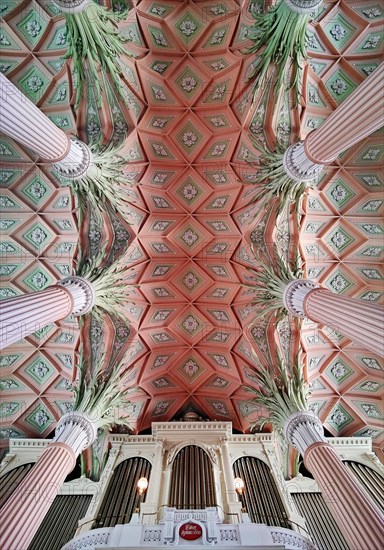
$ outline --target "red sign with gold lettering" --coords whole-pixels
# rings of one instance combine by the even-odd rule
[[[201,537],[202,535],[202,530],[201,526],[195,523],[191,522],[184,524],[180,527],[179,532],[181,538],[187,540],[195,540]]]

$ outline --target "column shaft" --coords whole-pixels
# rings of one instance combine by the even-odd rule
[[[169,506],[170,504],[170,494],[172,475],[172,464],[170,464],[163,470],[162,475],[162,488],[161,505],[162,507]]]
[[[0,130],[11,138],[34,151],[46,162],[57,162],[61,160],[68,154],[70,147],[70,141],[66,134],[59,128],[38,108],[11,82],[0,72]]]
[[[10,498],[2,508],[0,546],[2,550],[22,550],[27,549],[67,476],[75,466],[77,456],[95,441],[97,434],[97,423],[86,414],[75,410],[62,416],[56,428],[54,439],[47,447],[40,458]]]
[[[69,316],[73,310],[74,301],[70,293],[65,288],[58,286],[53,286],[41,291],[6,299],[1,302],[0,343],[1,350],[38,330],[50,323],[62,320]]]
[[[1,513],[0,546],[4,550],[27,549],[60,489],[66,477],[75,465],[76,457],[71,447],[63,443],[50,443],[36,464],[20,484],[4,506]]]
[[[38,108],[10,81],[0,72],[0,131],[24,146],[34,151],[40,158],[42,162],[53,163],[61,175],[71,179],[77,179],[86,176],[88,171],[91,166],[92,156],[91,152],[87,145],[76,139],[71,139],[59,128]]]
[[[327,164],[336,158],[342,152],[371,134],[384,125],[383,92],[384,70],[384,61],[373,72],[324,122],[318,129],[308,134],[304,142],[305,153],[312,162],[318,164]]]
[[[384,308],[382,305],[346,297],[335,294],[324,288],[317,288],[308,292],[304,299],[303,307],[306,316],[312,320],[326,325],[335,329],[340,332],[355,343],[359,344],[368,350],[381,356],[384,355]]]
[[[222,441],[221,448],[224,478],[225,482],[226,488],[227,499],[229,503],[236,502],[238,501],[236,491],[235,489],[234,476],[231,464],[229,449],[228,445],[228,441],[224,440],[226,441]]]
[[[156,444],[152,467],[146,499],[146,504],[153,504],[157,508],[159,505],[159,500],[162,477],[163,467],[163,446],[162,442],[157,442]]]
[[[86,278],[72,276],[61,280],[58,284],[41,291],[6,299],[1,302],[0,341],[0,350],[33,333],[50,323],[62,320],[71,314],[82,315],[91,310],[95,301],[95,293],[91,283]]]
[[[358,482],[343,464],[330,444],[323,442],[318,442],[309,446],[304,454],[304,461],[307,468],[312,473],[320,488],[327,505],[331,511],[351,550],[367,549],[372,550],[378,550],[383,548],[384,532],[384,523],[382,515]]]
[[[304,141],[295,143],[287,148],[283,158],[283,164],[286,174],[295,181],[310,182],[316,181],[324,165],[333,161],[344,151],[373,133],[384,125],[384,110],[382,106],[383,97],[382,84],[384,77],[384,61],[374,71],[324,122],[320,127],[307,135]]]

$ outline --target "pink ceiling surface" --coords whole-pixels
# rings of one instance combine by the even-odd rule
[[[129,371],[125,380],[130,389],[128,410],[133,431],[148,430],[152,421],[178,419],[188,407],[211,420],[231,420],[235,429],[246,432],[259,413],[242,384],[255,386],[252,368],[278,349],[292,359],[301,343],[311,392],[310,405],[333,435],[371,436],[377,452],[384,441],[382,361],[325,327],[303,323],[300,336],[295,326],[287,321],[277,328],[255,319],[257,313],[248,305],[253,296],[246,285],[249,266],[255,265],[250,246],[264,250],[275,241],[282,254],[298,247],[305,261],[306,274],[335,292],[366,300],[382,300],[382,240],[383,138],[377,133],[349,150],[323,171],[323,177],[305,199],[298,227],[296,215],[280,218],[276,228],[274,210],[266,216],[252,201],[257,167],[260,145],[272,149],[278,140],[284,147],[316,128],[377,65],[381,54],[380,34],[384,18],[382,7],[357,1],[324,1],[319,16],[309,24],[308,60],[303,77],[303,94],[295,110],[287,92],[274,99],[268,86],[254,101],[245,80],[254,56],[243,55],[249,43],[247,35],[254,22],[250,9],[257,10],[258,1],[136,1],[118,30],[126,37],[127,56],[122,56],[127,106],[104,93],[101,110],[89,117],[89,89],[76,113],[73,108],[70,62],[51,73],[67,49],[49,50],[56,31],[64,22],[62,16],[53,16],[46,0],[25,0],[4,17],[6,31],[20,49],[4,53],[10,70],[7,75],[17,86],[32,68],[47,76],[47,89],[34,101],[47,114],[68,122],[67,130],[90,140],[89,128],[99,124],[106,144],[119,133],[122,112],[130,131],[120,153],[127,160],[126,177],[139,183],[126,189],[135,202],[128,219],[122,222],[110,211],[100,226],[88,218],[79,238],[92,252],[91,234],[100,236],[98,247],[106,243],[108,254],[126,264],[128,281],[135,285],[125,310],[132,327],[129,335],[106,319],[103,327],[84,325],[83,341],[88,342],[88,330],[103,334],[108,357],[114,364],[124,356]],[[70,408],[72,397],[68,384],[75,378],[75,352],[81,337],[74,319],[53,326],[38,338],[34,335],[8,349],[3,368],[6,417],[0,426],[31,437],[49,436],[61,414]],[[9,146],[29,165],[27,179],[37,168],[49,187],[49,199],[36,206],[24,192],[25,180],[19,176],[2,192],[23,207],[17,215],[20,224],[9,230],[9,243],[24,243],[22,268],[3,280],[16,293],[32,291],[27,282],[38,266],[53,282],[63,276],[56,265],[55,246],[67,243],[69,232],[74,251],[77,238],[74,205],[67,188],[61,188],[46,166],[37,166],[34,156],[13,142]],[[18,26],[31,4],[50,22],[41,42],[28,46]],[[40,255],[24,237],[35,221],[53,234]],[[42,382],[30,375],[36,360],[45,359],[51,372]],[[51,105],[58,85],[67,82],[69,92],[66,105]],[[346,34],[340,38],[333,25],[343,25]],[[56,228],[61,219],[71,230]],[[118,3],[104,0],[108,7]]]
[[[252,2],[144,2],[136,3],[124,27],[130,30],[136,60],[133,64],[145,109],[125,147],[129,159],[139,150],[141,162],[148,164],[140,179],[138,207],[141,213],[135,243],[140,249],[141,259],[135,266],[135,282],[141,286],[134,299],[136,306],[130,319],[145,350],[140,361],[139,392],[135,398],[141,403],[141,414],[134,419],[136,430],[148,429],[153,420],[170,420],[191,407],[206,418],[232,421],[235,429],[246,431],[259,413],[242,385],[254,385],[252,370],[260,359],[275,356],[276,346],[292,358],[300,340],[296,327],[287,322],[277,329],[264,322],[255,322],[255,312],[249,305],[252,296],[243,283],[247,283],[247,268],[254,265],[250,244],[263,249],[276,241],[282,254],[300,239],[300,250],[311,267],[306,245],[308,237],[304,229],[298,230],[295,219],[280,219],[276,229],[274,212],[267,216],[250,203],[255,191],[251,184],[255,179],[259,152],[252,140],[272,149],[277,140],[286,144],[304,135],[337,107],[339,100],[332,87],[334,71],[342,71],[357,85],[368,75],[354,69],[366,59],[371,62],[369,50],[356,55],[353,35],[338,56],[327,35],[332,36],[327,14],[349,20],[357,36],[368,28],[359,5],[355,2],[351,11],[345,3],[325,2],[325,9],[309,29],[323,49],[317,54],[315,46],[309,51],[313,59],[304,72],[304,95],[297,109],[291,110],[288,93],[274,98],[267,87],[253,103],[246,77],[254,57],[243,55],[248,45],[247,34],[254,21],[250,13]],[[323,347],[321,372],[312,369],[312,351],[307,324],[300,342],[309,355],[305,359],[313,393],[311,403],[333,435],[371,434],[380,443],[382,434],[372,413],[370,420],[356,398],[368,374],[350,359],[349,342],[339,341]],[[322,371],[340,363],[351,374],[345,388],[325,379]],[[340,174],[354,186],[349,153],[343,159]],[[327,208],[326,202],[318,216],[335,221],[344,211]],[[324,258],[330,267],[343,260],[343,254],[335,249]],[[321,197],[332,184],[328,170],[319,188]],[[356,229],[350,236],[356,249],[363,243]],[[337,419],[350,418],[349,424],[332,424],[331,415]],[[321,233],[323,243],[332,238],[334,229]],[[361,204],[362,188],[356,188],[356,206]],[[305,212],[310,223],[313,217],[305,202]],[[371,398],[378,404],[379,392]],[[378,25],[370,22],[374,34]],[[340,220],[342,228],[351,226]],[[325,397],[329,405],[321,407]]]
[[[248,322],[245,306],[248,300],[241,285],[249,261],[244,261],[250,242],[249,188],[241,182],[241,175],[249,170],[245,152],[251,145],[243,128],[244,123],[237,107],[238,98],[245,93],[244,74],[251,61],[238,50],[247,45],[246,38],[239,38],[240,27],[254,23],[247,5],[241,6],[234,2],[137,2],[124,26],[135,33],[138,55],[134,66],[146,109],[124,148],[127,157],[131,150],[140,151],[141,160],[149,163],[137,189],[140,199],[136,204],[141,210],[142,222],[137,229],[136,242],[141,252],[141,261],[135,267],[139,289],[132,299],[136,306],[130,320],[147,352],[142,363],[137,399],[146,402],[144,412],[137,421],[136,430],[147,429],[152,421],[169,420],[190,406],[208,419],[232,420],[235,429],[245,430],[250,423],[244,408],[250,399],[243,389],[243,369],[250,368],[249,359],[238,351],[249,347],[244,329]],[[272,239],[273,222],[268,225]]]

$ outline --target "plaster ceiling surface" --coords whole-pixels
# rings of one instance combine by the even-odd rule
[[[153,421],[171,420],[191,408],[210,420],[231,420],[235,429],[245,432],[260,414],[242,385],[254,385],[252,369],[277,349],[293,359],[301,339],[307,375],[312,390],[311,405],[332,435],[371,435],[377,448],[383,443],[382,360],[358,348],[336,331],[304,321],[300,335],[295,324],[287,320],[276,327],[256,320],[247,283],[248,268],[256,264],[250,245],[267,252],[275,242],[283,255],[298,247],[305,261],[306,274],[333,291],[365,300],[382,300],[382,178],[383,140],[379,132],[359,143],[325,169],[315,189],[310,190],[298,215],[283,215],[276,221],[275,209],[266,212],[252,202],[258,160],[264,147],[273,149],[277,141],[285,146],[317,127],[378,65],[381,53],[384,10],[376,2],[324,2],[321,12],[309,26],[308,61],[303,74],[303,96],[295,109],[289,92],[274,98],[270,89],[262,90],[254,102],[246,77],[255,58],[243,53],[250,44],[248,34],[260,2],[208,1],[135,2],[118,31],[125,36],[127,56],[121,57],[127,102],[123,104],[105,77],[102,108],[98,109],[89,87],[76,112],[73,108],[73,79],[70,63],[66,62],[65,20],[49,0],[9,2],[3,12],[1,70],[60,127],[87,140],[103,139],[104,144],[127,134],[120,153],[127,161],[126,177],[139,183],[126,189],[134,201],[129,218],[122,220],[110,209],[101,221],[90,215],[81,228],[79,237],[92,255],[107,243],[108,260],[117,259],[126,265],[128,282],[134,284],[126,309],[131,329],[110,320],[87,319],[82,329],[92,355],[106,349],[108,360],[131,366],[126,381],[131,387],[129,411],[133,431],[148,429]],[[42,166],[32,153],[1,135],[0,146],[4,242],[1,275],[1,298],[44,288],[71,272],[78,238],[76,206],[67,187],[61,187],[51,166]],[[1,437],[45,437],[71,405],[70,382],[75,379],[75,354],[81,333],[75,318],[43,329],[4,351],[1,360],[2,410]],[[32,35],[30,21],[38,22]],[[119,10],[117,1],[107,5]]]

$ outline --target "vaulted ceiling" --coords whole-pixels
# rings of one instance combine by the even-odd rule
[[[266,214],[252,199],[258,161],[264,147],[273,149],[277,142],[286,145],[316,128],[376,67],[380,58],[384,10],[376,2],[326,2],[309,28],[308,51],[310,58],[303,75],[303,96],[295,109],[289,92],[274,98],[269,87],[254,100],[246,78],[255,57],[245,55],[254,14],[264,2],[206,1],[134,2],[127,19],[119,23],[119,32],[124,36],[127,55],[121,58],[125,83],[126,105],[117,95],[105,75],[102,107],[98,110],[91,87],[87,89],[77,111],[73,110],[73,82],[70,63],[63,58],[66,52],[65,21],[50,0],[22,1],[1,6],[3,18],[0,69],[60,127],[89,141],[117,142],[126,135],[120,154],[126,159],[127,191],[134,202],[129,218],[122,220],[111,209],[101,221],[91,215],[80,229],[81,245],[94,255],[106,244],[108,260],[117,259],[126,266],[128,281],[134,285],[126,309],[130,330],[115,320],[88,319],[81,329],[91,355],[104,349],[112,362],[122,359],[132,366],[128,379],[132,389],[127,409],[135,432],[149,428],[152,421],[173,419],[189,408],[212,420],[232,420],[235,430],[246,431],[259,414],[242,384],[253,385],[252,372],[256,362],[251,347],[262,362],[278,348],[291,359],[298,351],[299,339],[305,351],[306,371],[312,390],[311,405],[332,435],[371,435],[377,448],[383,442],[382,361],[334,331],[304,321],[300,338],[295,325],[286,321],[276,327],[255,320],[255,312],[249,305],[252,295],[246,285],[249,266],[256,265],[250,245],[267,251],[276,242],[280,254],[286,255],[298,246],[305,261],[306,274],[337,293],[368,300],[382,300],[382,201],[384,148],[381,134],[376,134],[352,148],[325,170],[317,187],[309,192],[298,215],[281,215],[276,221],[275,209]],[[76,206],[67,187],[61,187],[51,166],[40,165],[32,153],[1,135],[0,144],[2,202],[3,260],[1,266],[1,299],[41,289],[72,272],[78,239]],[[1,437],[44,437],[52,431],[58,418],[71,407],[70,383],[75,377],[75,355],[81,335],[76,318],[50,325],[6,350],[1,358],[2,414]],[[121,0],[106,4],[119,11]]]

